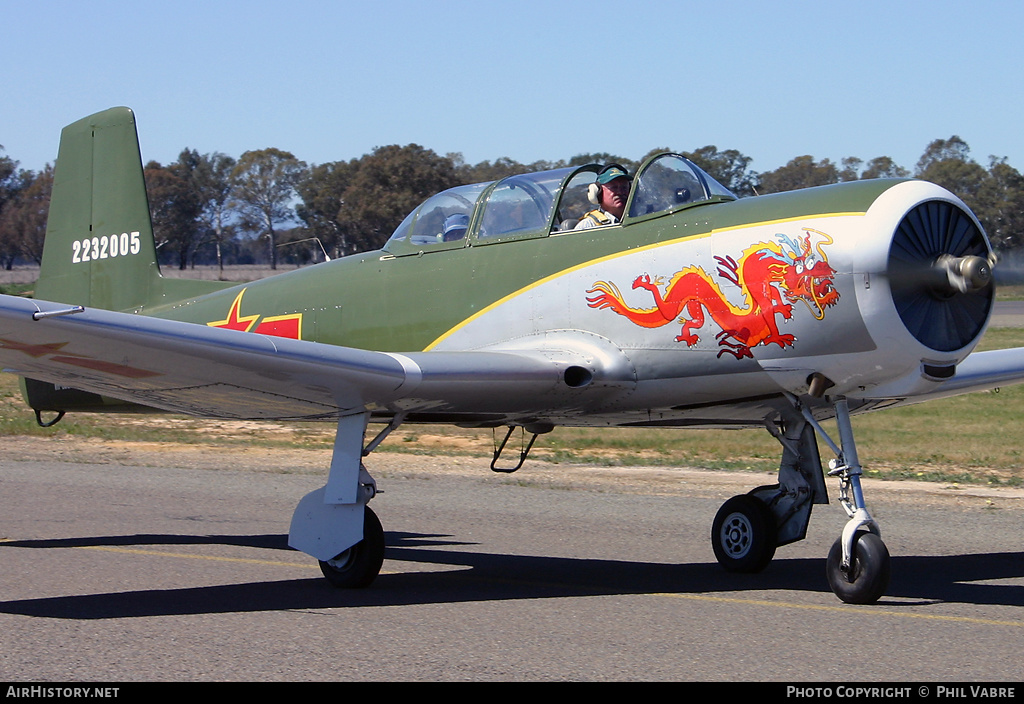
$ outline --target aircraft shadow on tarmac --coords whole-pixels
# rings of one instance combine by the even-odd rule
[[[0,613],[67,619],[97,619],[294,609],[333,608],[650,593],[705,594],[786,590],[828,592],[823,559],[777,557],[762,574],[729,574],[715,563],[668,564],[634,561],[496,554],[458,548],[469,544],[440,535],[387,532],[386,560],[446,566],[442,571],[394,572],[387,567],[368,590],[336,590],[320,577],[161,590],[144,590],[0,601]],[[981,582],[1024,577],[1024,552],[893,557],[891,586],[879,604],[893,608],[936,602],[1024,606],[1024,587]],[[96,546],[225,545],[290,551],[285,535],[140,535],[0,542],[0,549],[47,549]]]

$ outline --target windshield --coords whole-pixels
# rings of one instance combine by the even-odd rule
[[[664,154],[649,162],[636,179],[633,198],[629,212],[631,218],[670,210],[681,206],[714,199],[736,199],[733,194],[687,159],[677,154]]]

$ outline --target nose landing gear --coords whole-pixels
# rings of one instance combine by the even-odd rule
[[[840,443],[838,447],[812,418],[807,408],[801,410],[837,456],[829,464],[829,476],[839,477],[839,500],[850,519],[844,527],[842,535],[833,546],[826,563],[826,575],[833,592],[845,603],[867,604],[876,602],[884,593],[888,586],[890,574],[890,556],[881,536],[880,528],[866,508],[860,480],[862,472],[853,435],[847,399],[838,397],[834,403]]]
[[[862,472],[853,436],[847,399],[839,397],[833,401],[839,436],[838,446],[824,431],[808,408],[795,397],[789,396],[796,412],[785,418],[785,433],[770,422],[766,426],[784,447],[778,484],[757,489],[747,494],[734,497],[724,504],[714,519],[711,539],[716,558],[725,569],[734,572],[760,572],[770,563],[777,547],[804,538],[812,503],[827,503],[815,433],[828,444],[837,457],[829,462],[828,475],[839,478],[839,502],[850,517],[841,536],[831,548],[826,564],[826,575],[831,589],[844,603],[873,604],[886,592],[890,575],[890,555],[880,536],[880,528],[866,509],[860,482]]]

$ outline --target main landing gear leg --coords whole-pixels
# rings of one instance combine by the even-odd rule
[[[781,428],[772,421],[767,424],[768,430],[784,446],[778,484],[757,488],[747,494],[733,497],[722,506],[713,523],[711,539],[716,558],[725,569],[734,572],[760,572],[770,563],[777,547],[803,539],[809,522],[812,504],[828,502],[819,454],[812,427],[794,410],[783,418]]]
[[[890,575],[890,555],[880,536],[880,528],[866,508],[860,480],[862,472],[853,435],[847,400],[841,397],[833,401],[840,442],[838,447],[828,436],[805,407],[801,407],[802,413],[836,454],[836,459],[829,461],[829,476],[838,476],[840,484],[839,500],[850,519],[844,527],[842,535],[831,548],[826,565],[827,578],[834,593],[844,602],[858,604],[873,604],[883,595],[888,586]]]
[[[323,574],[334,586],[352,588],[366,587],[376,578],[382,566],[384,555],[384,534],[379,519],[367,505],[376,493],[376,484],[360,460],[364,454],[362,445],[368,418],[366,413],[339,418],[330,472],[325,486],[306,495],[299,503],[293,515],[289,535],[289,545],[318,559]],[[398,426],[393,423],[384,433]],[[380,436],[368,450],[381,440]]]

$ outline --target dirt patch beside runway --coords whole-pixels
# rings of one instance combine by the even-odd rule
[[[725,498],[776,481],[776,473],[710,470],[693,467],[608,467],[529,460],[519,472],[499,475],[488,470],[489,458],[482,456],[409,454],[393,452],[375,452],[366,463],[381,485],[390,477],[428,479],[435,476],[463,476],[472,481],[502,481],[557,490],[582,490],[599,492]],[[320,448],[280,448],[203,445],[162,442],[133,442],[71,437],[49,438],[15,436],[3,438],[4,458],[16,461],[60,461],[101,465],[113,463],[143,467],[175,467],[208,471],[229,470],[326,476],[332,450]],[[937,482],[893,481],[865,478],[863,482],[869,503],[910,501],[936,505],[1024,510],[1024,489],[980,486]],[[831,500],[836,501],[836,481],[826,480]]]

